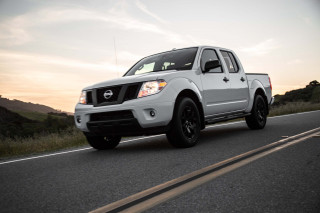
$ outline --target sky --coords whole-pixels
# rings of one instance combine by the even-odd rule
[[[48,105],[54,108],[73,113],[82,88],[103,81],[120,77],[138,60],[148,55],[173,49],[201,45],[218,46],[234,50],[239,58],[246,72],[269,73],[273,87],[273,94],[283,94],[287,91],[303,87],[313,80],[320,80],[320,0],[232,0],[217,1],[213,0],[184,1],[178,0],[94,0],[86,1],[76,0],[72,1],[64,0],[47,1],[41,0],[0,0],[0,95],[7,98]]]

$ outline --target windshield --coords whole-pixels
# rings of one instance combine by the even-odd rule
[[[188,70],[192,69],[192,68],[197,51],[198,48],[194,47],[196,48],[189,48],[185,49],[175,50],[168,52],[158,54],[147,57],[141,60],[130,69],[125,75],[126,76],[137,75],[145,73],[154,72],[156,72],[168,70]]]

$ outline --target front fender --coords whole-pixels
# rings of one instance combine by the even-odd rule
[[[175,91],[176,91],[175,98],[176,99],[180,93],[184,90],[188,90],[186,89],[193,91],[197,96],[201,104],[203,100],[203,98],[199,88],[197,86],[194,82],[189,79],[185,78],[175,78],[177,79],[173,79],[170,83]]]

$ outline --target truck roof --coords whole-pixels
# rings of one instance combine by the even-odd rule
[[[179,48],[178,49],[174,48],[170,50],[157,53],[144,57],[145,58],[151,56],[160,54],[173,51],[185,49],[192,48],[215,48],[222,49],[228,51],[233,52],[232,50],[225,48],[213,46],[204,45],[200,45],[198,46],[193,46],[189,47]]]
[[[233,51],[227,48],[220,47],[216,46],[202,45],[198,45],[200,46],[195,46],[180,48],[177,49],[173,48],[173,49],[168,51],[164,51],[164,52],[168,52],[171,51],[184,49],[191,48],[215,48],[227,50],[233,52]]]

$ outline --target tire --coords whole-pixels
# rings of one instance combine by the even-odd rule
[[[111,149],[115,148],[120,142],[121,140],[121,136],[86,136],[88,143],[94,148],[98,150],[102,150]]]
[[[245,119],[246,119],[247,126],[251,129],[255,130],[259,129],[263,129],[265,127],[267,120],[267,107],[266,103],[264,99],[261,95],[256,95],[254,101],[253,107],[251,111],[251,115],[246,117]]]
[[[197,144],[199,140],[201,124],[200,126],[200,115],[197,107],[193,100],[186,97],[178,98],[173,117],[170,130],[166,133],[168,141],[175,147],[182,148],[186,148],[191,147]]]

